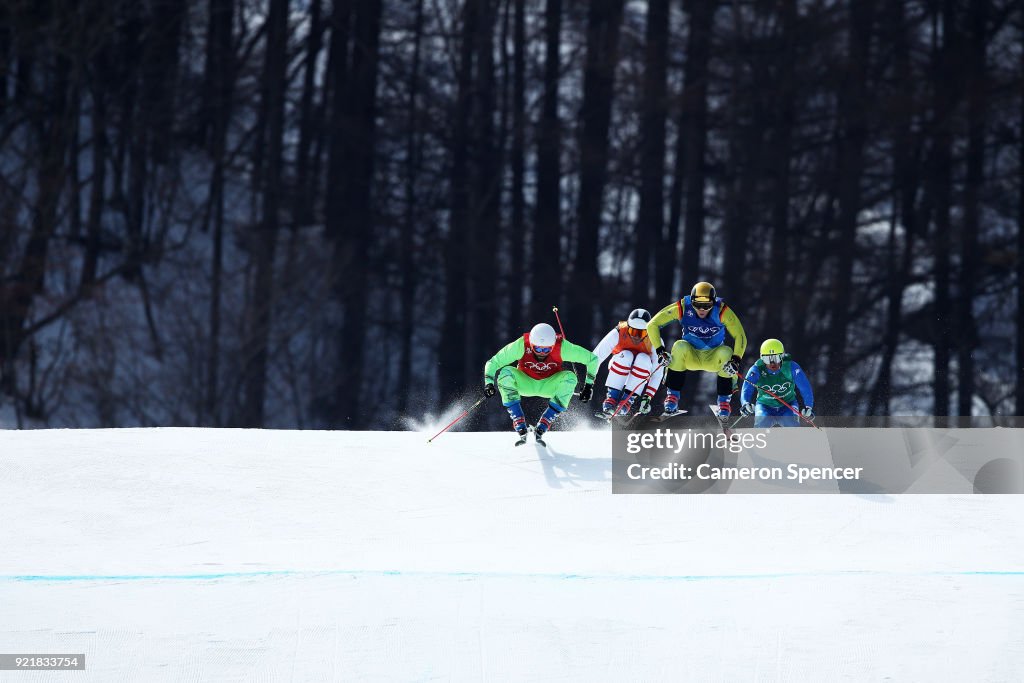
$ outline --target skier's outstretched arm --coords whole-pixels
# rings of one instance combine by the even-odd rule
[[[618,330],[614,328],[608,332],[594,350],[593,352],[598,358],[598,364],[602,363],[611,353],[618,339]]]
[[[590,350],[567,341],[563,340],[561,348],[561,356],[563,361],[584,364],[587,368],[587,372],[585,384],[590,385],[594,384],[599,363],[598,357]]]
[[[812,388],[806,374],[798,363],[791,361],[791,366],[795,384],[803,402],[806,407],[813,407],[814,403],[814,397]]]
[[[495,381],[495,375],[500,368],[515,362],[521,358],[525,352],[525,343],[523,338],[519,337],[505,346],[487,361],[484,368],[484,384],[493,384]]]
[[[681,319],[682,314],[679,302],[675,302],[662,309],[652,317],[647,329],[649,338],[652,344],[653,349],[656,350],[663,345],[660,332],[661,328],[674,321]]]
[[[742,359],[747,346],[747,338],[743,327],[737,315],[730,307],[723,305],[723,309],[721,315],[721,319],[727,330],[734,340],[733,354]]]
[[[746,380],[743,384],[741,392],[741,404],[752,403],[756,396],[756,390],[755,386],[760,378],[760,374],[756,365],[752,365],[745,376]]]

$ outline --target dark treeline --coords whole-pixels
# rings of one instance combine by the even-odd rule
[[[8,424],[102,426],[153,424],[386,428],[480,390],[483,363],[498,348],[559,308],[569,339],[590,347],[633,307],[661,308],[707,278],[738,313],[751,340],[748,363],[765,337],[780,337],[812,377],[821,414],[1024,414],[1024,330],[1019,305],[1024,262],[1024,8],[1009,0],[756,0],[722,3],[697,0],[15,0],[0,4],[0,407]],[[688,387],[711,395],[708,380]]]

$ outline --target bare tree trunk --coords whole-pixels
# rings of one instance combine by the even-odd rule
[[[302,225],[313,223],[313,209],[315,193],[315,179],[310,175],[311,158],[311,150],[316,133],[322,123],[316,119],[317,110],[314,100],[318,62],[322,44],[323,26],[321,0],[310,0],[310,26],[307,42],[304,68],[303,87],[299,111],[299,139],[296,154],[296,178],[293,208],[296,223]]]
[[[68,189],[68,204],[69,231],[73,240],[78,241],[82,239],[82,181],[79,174],[81,141],[81,120],[83,116],[81,109],[81,102],[83,90],[80,77],[81,67],[76,65],[72,67],[68,96],[68,159],[67,163]],[[79,46],[75,45],[71,48],[77,53]],[[82,21],[79,16],[77,20]]]
[[[973,0],[969,3],[970,39],[968,61],[967,90],[968,142],[963,207],[962,245],[957,298],[959,332],[958,336],[958,415],[971,416],[974,394],[974,353],[978,343],[975,314],[973,308],[976,295],[977,255],[981,229],[979,196],[984,186],[984,175],[988,86],[986,58],[988,7],[988,0]]]
[[[175,104],[181,35],[188,8],[188,0],[153,0],[150,28],[143,46],[143,109],[147,110],[148,120],[144,123],[153,131],[150,156],[159,163],[165,162],[174,146],[167,144],[174,126]]]
[[[233,34],[233,12],[234,0],[208,0],[207,31],[205,45],[205,62],[201,89],[202,99],[197,126],[199,138],[205,143],[209,143],[208,139],[212,131],[218,108],[221,104],[220,99],[221,88],[219,80],[224,58],[228,56],[225,52],[224,38]],[[231,51],[231,45],[226,48]]]
[[[274,293],[274,258],[280,221],[283,150],[284,106],[285,101],[288,22],[288,0],[270,0],[267,22],[266,50],[261,101],[261,116],[266,127],[261,142],[266,144],[265,171],[262,175],[262,217],[253,242],[255,269],[248,334],[245,357],[245,399],[242,416],[242,427],[262,427],[265,423],[264,411]]]
[[[13,44],[13,32],[11,28],[11,10],[5,6],[0,6],[0,110],[8,104],[8,92],[10,71],[10,66],[13,62],[12,48]]]
[[[874,21],[874,0],[863,0],[850,4],[850,34],[846,71],[849,77],[838,98],[838,112],[842,130],[839,148],[839,213],[836,230],[837,266],[833,282],[832,313],[827,330],[828,348],[825,371],[825,384],[820,403],[825,414],[841,414],[848,410],[844,385],[847,371],[847,336],[851,314],[853,263],[862,193],[861,183],[864,170],[864,145],[867,134],[867,86],[872,28]]]
[[[935,103],[934,162],[932,166],[932,195],[935,199],[935,222],[932,243],[935,256],[934,271],[934,316],[935,320],[933,390],[935,416],[947,416],[950,411],[950,372],[951,342],[947,333],[951,310],[951,260],[950,249],[953,133],[951,120],[960,85],[956,80],[954,61],[958,46],[955,0],[942,0],[940,9],[942,24],[942,44],[938,51],[934,85]]]
[[[580,178],[576,242],[577,249],[570,291],[571,328],[574,339],[584,345],[592,344],[595,302],[601,302],[603,289],[598,267],[598,248],[608,164],[608,137],[614,93],[615,70],[618,60],[618,41],[622,16],[623,0],[591,0],[588,10],[586,56],[583,86],[583,100],[580,112]]]
[[[466,366],[464,374],[467,378],[479,373],[486,358],[499,346],[492,312],[498,308],[494,259],[498,245],[497,236],[502,229],[500,210],[501,174],[501,147],[496,142],[494,116],[496,108],[496,92],[494,80],[494,31],[496,23],[496,0],[474,0],[479,3],[478,26],[475,37],[476,42],[475,119],[473,124],[475,148],[470,230],[476,234],[477,254],[471,261],[473,272],[473,284],[468,294],[471,302],[468,308],[470,319],[467,328],[467,347],[462,357]]]
[[[774,126],[770,157],[772,195],[770,251],[770,262],[767,281],[763,284],[768,295],[762,297],[763,319],[784,329],[788,327],[785,315],[792,306],[785,306],[786,297],[779,295],[784,291],[789,291],[788,279],[790,268],[789,252],[792,248],[790,241],[791,162],[793,143],[793,129],[796,123],[795,107],[796,87],[796,62],[795,38],[797,15],[796,0],[784,0],[780,9],[782,23],[779,56],[780,61],[777,94],[773,109]]]
[[[219,384],[224,223],[225,215],[225,199],[224,195],[227,131],[231,113],[234,78],[233,53],[233,0],[212,0],[210,7],[209,28],[206,70],[209,76],[209,94],[211,101],[207,103],[212,129],[210,145],[213,164],[209,201],[211,205],[213,227],[211,261],[211,288],[209,318],[209,339],[206,368],[207,372],[203,411],[199,422],[216,426],[220,424],[220,397]]]
[[[445,401],[465,389],[472,375],[467,375],[466,365],[463,361],[466,349],[465,336],[469,326],[467,311],[470,302],[467,294],[472,282],[468,275],[467,262],[480,257],[476,250],[475,234],[470,227],[471,198],[470,169],[470,127],[472,119],[472,93],[475,56],[474,43],[478,20],[478,0],[467,0],[463,7],[463,29],[461,34],[457,81],[457,91],[452,136],[450,183],[451,201],[449,232],[445,248],[445,307],[444,328],[449,334],[446,340],[446,351],[459,361],[445,366],[446,375],[442,381]]]
[[[651,296],[650,288],[652,281],[651,255],[653,250],[664,245],[665,239],[663,235],[664,213],[665,142],[667,110],[667,79],[669,0],[650,0],[647,11],[643,101],[641,117],[640,201],[633,273],[632,292],[633,306],[646,305]]]
[[[334,189],[325,195],[325,233],[331,241],[343,240],[346,226],[344,213],[345,207],[341,195],[337,190],[346,181],[348,157],[349,134],[346,128],[349,97],[349,50],[352,16],[349,0],[333,0],[330,24],[331,30],[329,63],[325,81],[323,109],[330,111],[329,136],[327,156],[326,187]],[[334,277],[342,277],[340,273]]]
[[[341,281],[349,276],[344,269],[347,264],[341,258],[343,249],[351,249],[354,236],[345,234],[348,223],[345,200],[340,190],[350,177],[350,140],[348,104],[349,98],[349,53],[352,13],[349,0],[333,0],[332,4],[329,67],[326,80],[324,107],[330,111],[326,177],[326,186],[334,191],[325,192],[325,233],[334,246],[334,263],[332,267],[333,287],[339,291],[334,294],[345,304]],[[317,401],[326,406],[324,417],[329,425],[337,420],[350,427],[356,423],[356,417],[350,413],[350,402],[339,394],[345,390],[349,372],[348,363],[339,358],[328,396],[321,394]],[[329,108],[326,100],[329,90]],[[347,306],[344,315],[350,315]]]
[[[400,324],[401,344],[398,383],[400,394],[399,413],[405,413],[409,405],[413,359],[412,355],[415,324],[415,304],[416,284],[419,274],[415,269],[415,235],[418,210],[416,184],[420,161],[419,118],[418,100],[421,63],[421,50],[424,22],[424,0],[416,0],[412,52],[407,103],[409,129],[406,143],[405,194],[405,212],[401,236],[401,282],[400,293],[401,309]]]
[[[340,103],[343,109],[341,134],[348,163],[339,193],[341,205],[332,227],[338,230],[334,259],[336,279],[335,295],[344,308],[344,319],[338,347],[337,367],[341,370],[343,381],[335,387],[335,404],[339,410],[339,417],[347,427],[360,427],[364,422],[359,408],[362,396],[367,332],[366,317],[371,269],[368,262],[370,243],[376,221],[373,201],[374,153],[376,141],[377,87],[382,0],[367,0],[356,4],[351,63],[351,90],[340,94]]]
[[[764,140],[762,128],[765,115],[762,99],[758,93],[748,94],[739,76],[744,70],[743,42],[752,40],[743,34],[742,7],[734,4],[732,8],[737,34],[733,51],[733,70],[736,75],[730,90],[729,159],[730,177],[726,191],[728,197],[721,236],[724,243],[723,269],[717,291],[735,304],[734,295],[739,291],[742,279],[746,273],[747,242],[751,227],[759,208],[759,179],[762,175],[762,163]],[[754,64],[752,78],[756,82],[764,78],[764,64]],[[706,263],[699,276],[709,280]]]
[[[12,10],[12,16],[23,22],[18,32],[14,32],[13,39],[14,50],[17,55],[17,65],[14,71],[14,94],[13,101],[19,105],[25,105],[34,91],[31,80],[32,76],[35,71],[37,45],[33,41],[36,32],[45,22],[45,18],[40,16],[45,11],[46,5],[35,3],[24,9],[10,4],[4,5]]]
[[[140,59],[139,97],[134,108],[136,119],[133,123],[133,135],[129,174],[126,255],[129,278],[134,280],[144,292],[142,264],[150,254],[150,236],[146,231],[147,196],[154,181],[155,169],[167,160],[174,146],[166,143],[172,136],[180,41],[184,17],[187,11],[185,0],[154,0],[150,14],[145,20],[137,18],[143,34],[131,37]]]
[[[84,289],[91,286],[96,277],[99,259],[101,222],[105,204],[105,193],[108,139],[107,134],[107,95],[99,79],[94,79],[91,86],[92,114],[91,120],[92,138],[91,167],[92,171],[89,206],[86,222],[85,247],[80,282],[80,288]],[[98,72],[108,68],[109,58],[105,46],[99,48],[94,59],[94,65]]]
[[[525,0],[514,0],[513,39],[514,47],[512,97],[512,136],[510,159],[512,177],[511,198],[510,277],[509,305],[512,329],[516,329],[519,318],[525,315],[523,305],[523,286],[527,276],[524,261],[524,246],[527,231],[524,180],[525,176],[526,84],[526,53],[528,49],[525,26]]]
[[[536,213],[531,246],[531,319],[535,321],[546,319],[552,306],[560,301],[562,295],[561,268],[562,255],[561,198],[561,126],[558,115],[558,89],[560,69],[562,10],[562,0],[547,0],[545,6],[545,58],[542,109],[537,138],[537,188]]]
[[[919,220],[918,197],[921,183],[920,164],[921,135],[914,132],[912,103],[917,77],[912,71],[908,41],[911,29],[907,27],[903,3],[889,4],[891,33],[882,38],[890,38],[894,55],[895,88],[902,94],[897,100],[893,138],[893,202],[898,211],[894,211],[889,241],[886,323],[878,374],[870,395],[867,413],[871,415],[891,414],[893,363],[899,346],[903,322],[903,296],[910,278],[914,259]],[[897,219],[903,227],[904,237],[901,249],[896,232]]]
[[[68,138],[70,129],[68,96],[71,66],[65,45],[60,44],[48,70],[46,62],[41,59],[38,67],[45,82],[42,92],[34,92],[29,77],[23,97],[40,97],[40,108],[46,115],[36,117],[34,129],[39,158],[36,176],[36,197],[31,209],[29,233],[12,275],[0,283],[0,362],[9,362],[14,359],[26,338],[26,328],[34,301],[45,291],[51,241],[57,230],[60,199],[66,180]],[[68,17],[58,12],[52,17],[38,17],[41,28],[47,20],[54,22],[53,34],[66,39]],[[13,376],[5,373],[3,377],[5,391],[14,392]]]
[[[1015,415],[1024,416],[1024,93],[1020,93],[1019,128],[1021,132],[1018,142],[1019,165],[1018,172],[1018,216],[1016,273],[1017,297],[1016,360],[1016,390]],[[1020,69],[1024,74],[1024,28],[1021,28]]]
[[[727,190],[729,198],[725,211],[722,234],[725,246],[722,272],[718,292],[729,301],[735,301],[734,296],[740,291],[743,277],[747,272],[746,264],[749,237],[758,199],[758,180],[761,175],[764,142],[759,125],[751,122],[762,120],[763,114],[758,106],[751,116],[751,121],[736,125],[731,135],[733,142],[730,154],[730,166],[737,170],[739,177],[732,179]],[[709,279],[706,265],[695,277]],[[737,108],[741,105],[736,101]]]
[[[698,277],[700,269],[700,252],[704,237],[706,168],[705,163],[705,154],[707,143],[707,100],[712,32],[716,3],[712,0],[693,0],[690,14],[691,18],[684,78],[686,83],[683,98],[682,127],[685,149],[683,157],[686,192],[685,228],[682,261],[682,279]]]

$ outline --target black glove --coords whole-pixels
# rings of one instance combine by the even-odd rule
[[[729,361],[727,361],[723,367],[723,371],[730,376],[734,376],[738,375],[740,368],[740,358],[734,354]]]
[[[663,346],[659,346],[656,352],[660,363],[664,365],[668,365],[671,360],[671,353]]]
[[[579,400],[584,403],[588,402],[592,398],[593,392],[593,384],[586,384],[581,390],[579,396]]]
[[[495,395],[496,391],[495,385],[489,381],[485,385],[483,390],[485,397],[489,398]]]

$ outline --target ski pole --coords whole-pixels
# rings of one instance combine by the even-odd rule
[[[744,419],[748,416],[744,414],[741,414],[732,424],[728,426],[728,429],[732,430],[733,429]]]
[[[564,341],[566,339],[565,335],[561,320],[559,314],[559,310],[557,306],[553,306],[552,309],[556,317],[559,327],[560,333]],[[572,368],[574,374],[577,378],[577,383],[579,382],[579,378],[578,373],[574,365]]]
[[[446,426],[439,432],[429,439],[427,443],[431,442],[462,419],[489,397],[483,396],[465,411]]]
[[[565,336],[564,329],[561,322],[557,306],[554,306],[552,309],[555,314],[557,322],[559,326],[560,332],[564,340]]]
[[[821,428],[812,421],[805,417],[795,408],[769,389],[757,385],[743,377],[741,379],[757,389],[764,391],[787,408],[791,410],[797,417],[803,420],[813,427],[820,430]]]

